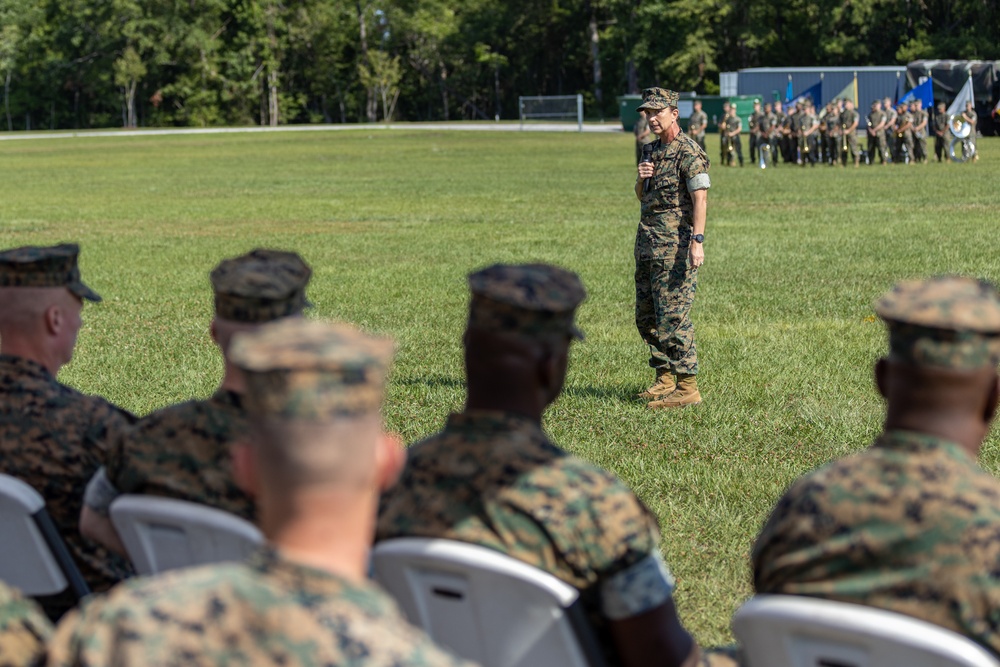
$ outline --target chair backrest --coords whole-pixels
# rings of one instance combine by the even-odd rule
[[[400,537],[375,544],[372,560],[374,578],[391,593],[412,623],[427,632],[433,640],[462,657],[489,667],[559,667],[604,665],[604,659],[579,600],[578,590],[550,574],[489,548],[449,540]]]
[[[69,588],[78,599],[88,594],[89,590],[59,533],[47,512],[43,498],[32,486],[12,476],[0,473],[0,537],[5,545],[0,551],[0,579],[30,596],[54,595]]]
[[[751,599],[738,610],[732,620],[732,629],[743,649],[748,667],[979,667],[999,667],[1000,662],[982,647],[964,636],[924,621],[900,614],[865,606],[800,596],[762,595]]]
[[[242,560],[264,542],[263,536],[255,526],[242,518],[221,510],[200,504],[169,498],[128,494],[117,497],[110,507],[111,520],[137,572],[141,575],[157,574],[164,571],[218,562]]]

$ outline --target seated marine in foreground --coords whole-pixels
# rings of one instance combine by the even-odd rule
[[[230,356],[244,373],[251,439],[236,448],[234,461],[237,478],[256,497],[260,526],[269,543],[245,563],[227,563],[177,571],[155,578],[133,580],[89,602],[62,621],[50,645],[49,664],[70,666],[265,665],[451,666],[465,664],[443,652],[404,619],[393,601],[367,578],[367,563],[379,494],[397,476],[404,452],[383,434],[379,412],[392,342],[368,337],[350,326],[325,324],[294,317],[236,337]]]
[[[209,327],[212,338],[223,354],[224,374],[219,387],[210,398],[175,404],[149,414],[111,443],[103,465],[88,484],[80,521],[81,533],[120,553],[125,551],[108,515],[111,503],[121,494],[146,494],[173,498],[213,506],[254,522],[255,510],[252,498],[237,485],[232,472],[229,448],[249,431],[248,416],[244,401],[245,383],[242,372],[229,358],[230,345],[236,334],[252,331],[269,322],[300,315],[307,304],[305,290],[312,271],[296,253],[258,248],[246,254],[222,261],[211,273],[215,314]]]
[[[46,500],[46,507],[89,587],[95,591],[105,590],[132,572],[127,562],[80,535],[78,525],[84,490],[88,481],[102,463],[106,449],[135,417],[98,396],[85,395],[55,379],[60,369],[71,361],[82,324],[83,301],[99,302],[102,298],[82,281],[78,265],[79,245],[64,244],[50,247],[23,247],[0,252],[0,455],[0,471],[30,484]],[[75,604],[75,598],[68,593],[38,598],[53,621]]]
[[[899,284],[876,304],[876,312],[885,321],[889,336],[889,355],[875,363],[875,380],[887,404],[884,431],[869,449],[831,463],[796,480],[778,502],[757,539],[752,552],[755,592],[803,595],[867,605],[916,617],[962,634],[1000,655],[1000,480],[979,466],[976,461],[997,409],[1000,353],[1000,296],[992,285],[967,278],[943,277]]]
[[[465,410],[449,417],[443,431],[411,446],[400,483],[382,496],[376,541],[402,537],[434,537],[452,539],[493,548],[548,572],[577,588],[610,665],[646,665],[653,656],[664,666],[694,665],[699,658],[699,647],[680,623],[673,602],[674,580],[660,556],[658,521],[633,492],[612,474],[557,448],[541,428],[542,413],[561,393],[566,376],[570,341],[583,335],[574,323],[574,312],[585,296],[583,285],[574,273],[549,265],[493,266],[469,275],[471,302],[464,340],[468,390]]]

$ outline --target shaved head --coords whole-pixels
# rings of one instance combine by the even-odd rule
[[[75,298],[66,288],[60,287],[55,288],[41,287],[0,287],[0,331],[7,328],[14,328],[29,330],[42,326],[44,313],[51,305],[60,305]]]
[[[308,490],[341,488],[354,490],[371,488],[376,475],[376,447],[382,435],[380,414],[376,413],[316,422],[267,416],[252,419],[254,425],[252,445],[257,453],[259,465],[258,474],[264,488],[291,492]]]

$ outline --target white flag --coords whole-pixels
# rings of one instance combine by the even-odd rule
[[[949,117],[956,114],[961,114],[965,109],[966,102],[974,102],[974,95],[971,74],[965,85],[960,90],[957,96],[947,111]]]

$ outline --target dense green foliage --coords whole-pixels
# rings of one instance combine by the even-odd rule
[[[883,408],[872,383],[872,363],[885,349],[884,329],[873,314],[872,302],[898,279],[954,271],[1000,281],[1000,228],[996,223],[995,177],[1000,167],[1000,139],[983,139],[980,162],[843,169],[782,167],[766,170],[713,168],[706,243],[693,317],[698,337],[704,404],[676,412],[651,412],[633,396],[653,379],[633,319],[632,247],[639,207],[633,195],[633,139],[628,134],[361,131],[0,141],[0,179],[5,185],[0,218],[0,247],[78,240],[84,279],[106,298],[88,306],[75,358],[59,378],[85,391],[99,393],[140,414],[187,397],[210,395],[221,374],[221,360],[208,335],[212,306],[208,272],[221,259],[261,245],[299,250],[315,270],[309,293],[314,317],[343,319],[395,337],[399,345],[385,407],[386,424],[410,441],[439,429],[448,411],[461,407],[464,390],[460,338],[467,313],[466,272],[494,261],[551,261],[579,271],[590,293],[578,316],[588,339],[574,346],[565,394],[546,414],[545,426],[558,443],[620,474],[656,513],[663,528],[663,550],[676,575],[681,615],[704,643],[726,641],[729,614],[749,593],[749,546],[767,511],[791,478],[831,458],[864,447],[878,430]],[[982,457],[988,469],[1000,471],[1000,438],[992,437]]]
[[[388,116],[408,120],[515,118],[518,95],[585,94],[591,116],[615,116],[615,96],[653,83],[704,93],[717,92],[718,72],[754,66],[903,64],[915,58],[1000,58],[1000,0],[933,0],[928,2],[800,0],[778,3],[759,0],[185,0],[0,0],[0,77],[5,85],[2,129],[49,129],[118,126],[256,124],[374,121]]]

